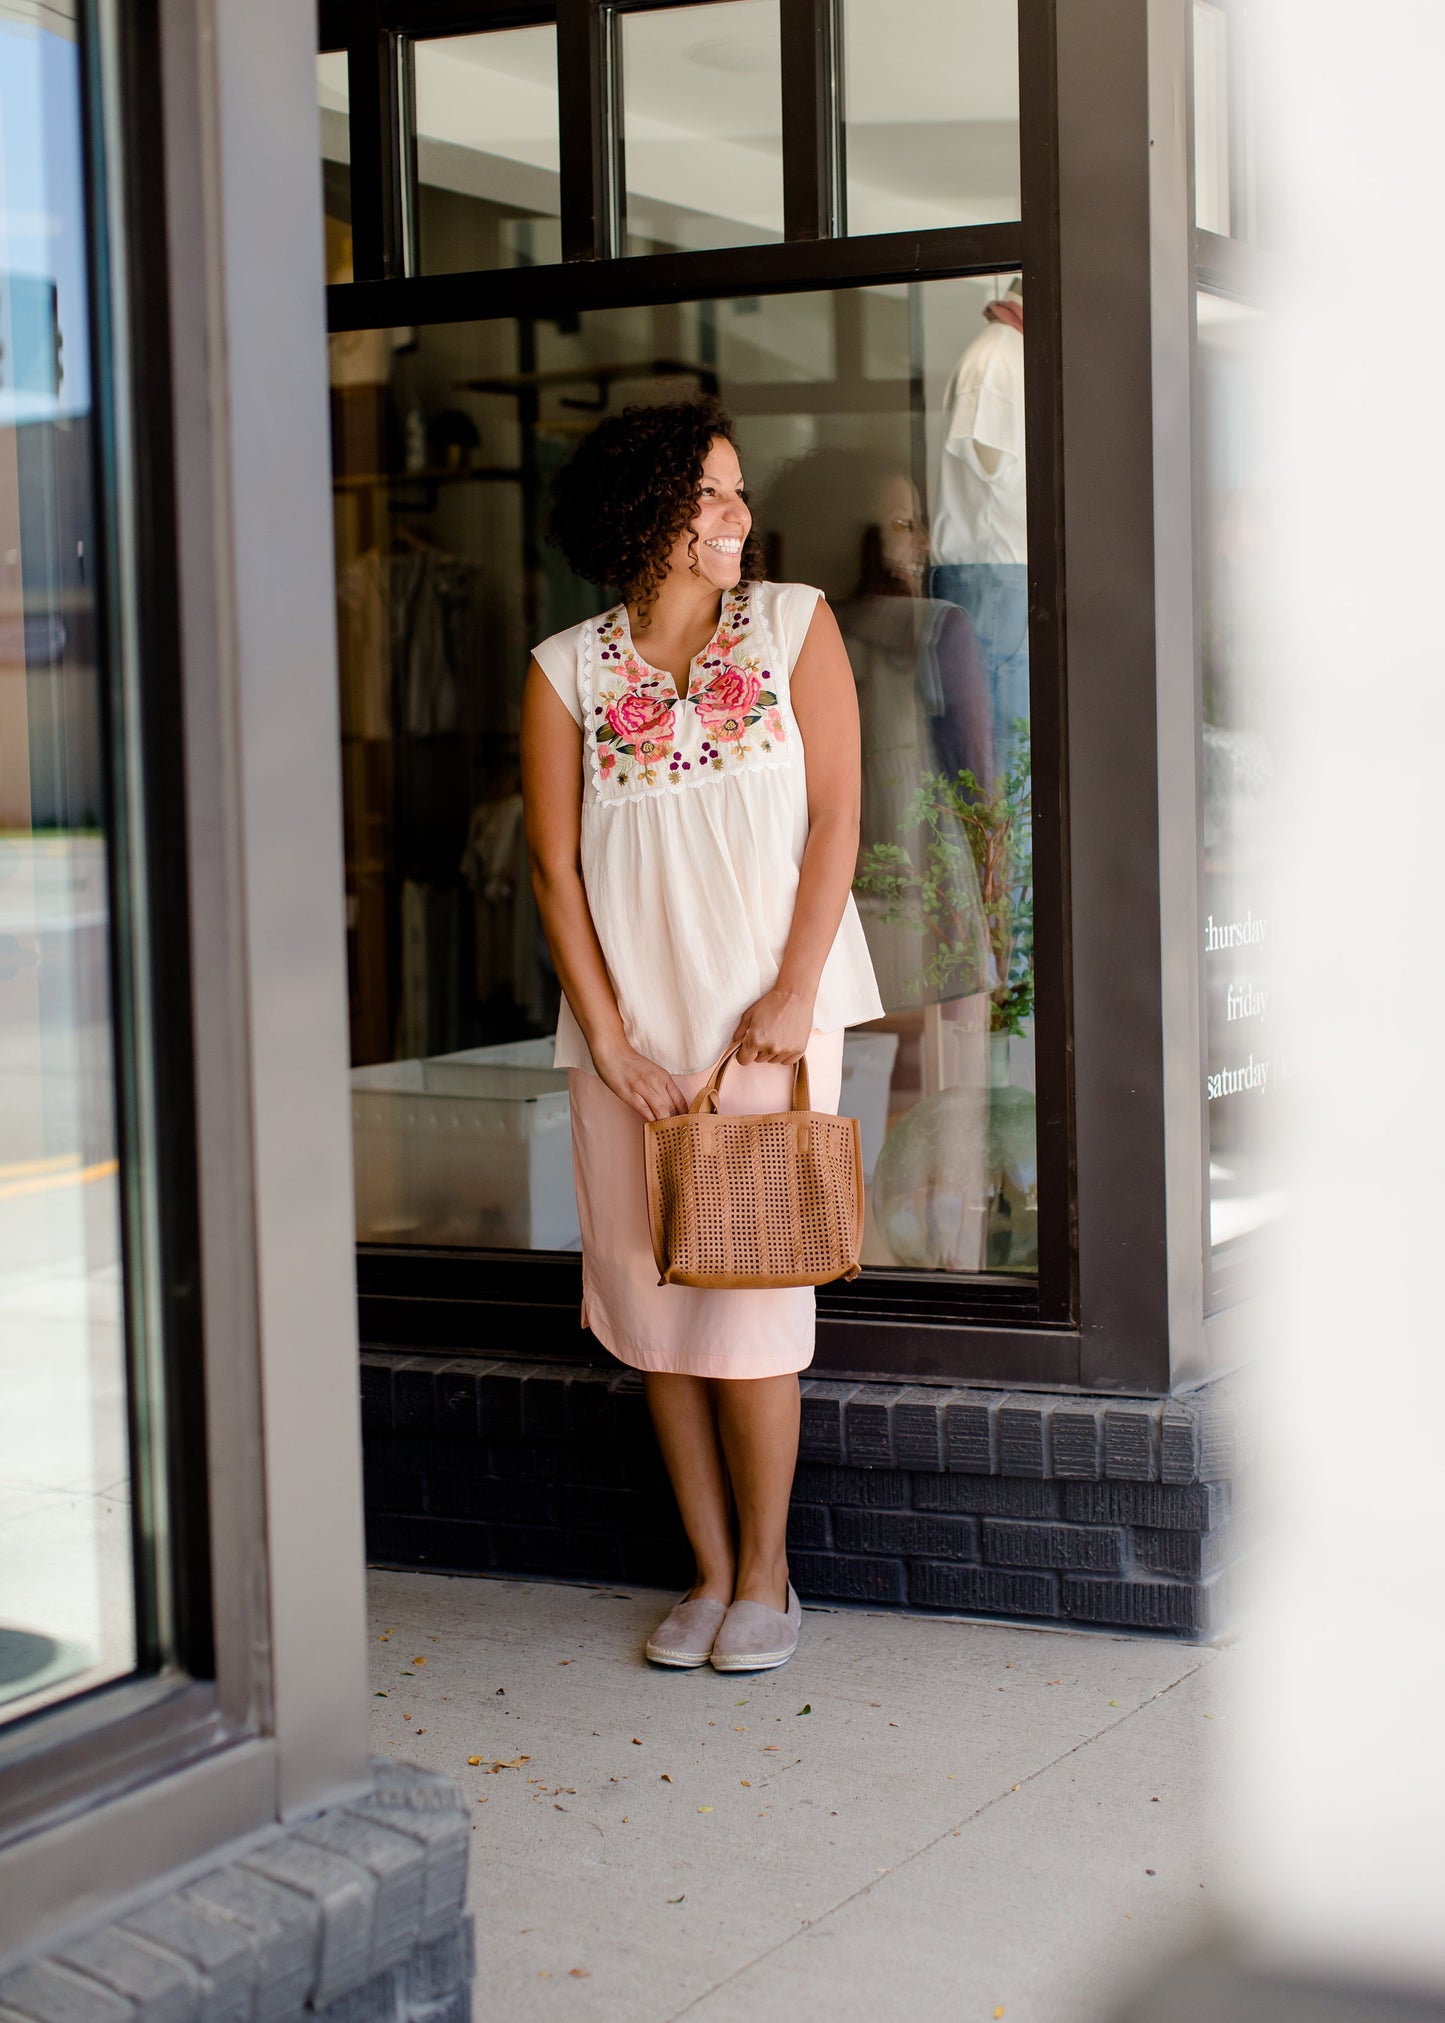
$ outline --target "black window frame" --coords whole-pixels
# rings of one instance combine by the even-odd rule
[[[1031,305],[1027,346],[1030,680],[1033,749],[1037,1103],[1040,1255],[1037,1279],[869,1270],[853,1285],[821,1288],[815,1374],[1069,1386],[1081,1382],[1078,1257],[1075,1236],[1061,442],[1056,0],[1019,0],[1021,202],[1019,222],[848,237],[844,202],[846,134],[840,0],[781,0],[785,238],[780,242],[707,251],[627,256],[617,20],[623,14],[708,0],[321,0],[320,49],[348,53],[354,278],[327,289],[331,332],[556,315],[585,310],[1023,272]],[[407,222],[416,216],[415,143],[407,131],[410,49],[417,40],[557,23],[563,261],[552,265],[419,275]],[[567,1253],[361,1248],[358,1266],[362,1340],[488,1355],[511,1345],[531,1355],[579,1358],[580,1260]]]

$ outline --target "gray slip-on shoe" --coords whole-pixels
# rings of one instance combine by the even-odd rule
[[[728,1606],[720,1601],[703,1598],[685,1598],[679,1601],[654,1632],[645,1647],[645,1656],[654,1663],[680,1668],[697,1668],[706,1663]]]
[[[791,1658],[797,1647],[801,1623],[801,1605],[791,1582],[788,1583],[786,1612],[781,1612],[759,1602],[745,1599],[732,1603],[712,1646],[711,1663],[718,1671],[737,1671],[775,1668]]]

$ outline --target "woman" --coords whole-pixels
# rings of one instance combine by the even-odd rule
[[[721,1087],[723,1112],[760,1113],[789,1107],[795,1062],[806,1053],[814,1108],[837,1110],[844,1027],[882,1014],[851,887],[858,843],[859,736],[854,684],[835,620],[815,589],[762,583],[731,420],[711,399],[627,410],[598,424],[557,483],[553,535],[577,574],[622,592],[615,607],[538,645],[529,668],[522,711],[523,795],[537,902],[563,991],[555,1060],[568,1068],[576,1183],[583,1239],[583,1321],[618,1360],[639,1370],[698,1576],[646,1646],[655,1663],[740,1670],[780,1665],[796,1648],[801,1610],[788,1576],[784,1536],[801,1416],[797,1375],[814,1354],[812,1288],[726,1290],[657,1285],[644,1195],[644,1122],[684,1111],[728,1045],[740,1045]]]

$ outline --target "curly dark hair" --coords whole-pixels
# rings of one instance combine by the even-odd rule
[[[573,570],[584,579],[620,590],[645,618],[665,578],[672,546],[699,511],[703,467],[711,442],[720,438],[737,447],[732,417],[714,396],[705,395],[654,405],[633,404],[599,422],[554,481],[550,533]],[[741,556],[741,582],[759,581],[763,574],[761,548],[750,533]],[[695,541],[691,551],[696,572]]]

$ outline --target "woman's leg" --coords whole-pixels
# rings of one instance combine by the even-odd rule
[[[656,1434],[699,1574],[689,1596],[731,1603],[734,1597],[735,1554],[729,1514],[728,1486],[708,1379],[679,1373],[643,1371],[643,1385]]]
[[[786,1524],[798,1450],[800,1421],[800,1383],[796,1373],[765,1378],[711,1380],[717,1407],[718,1425],[738,1515],[738,1558],[733,1600],[754,1600],[783,1612],[787,1605]]]

